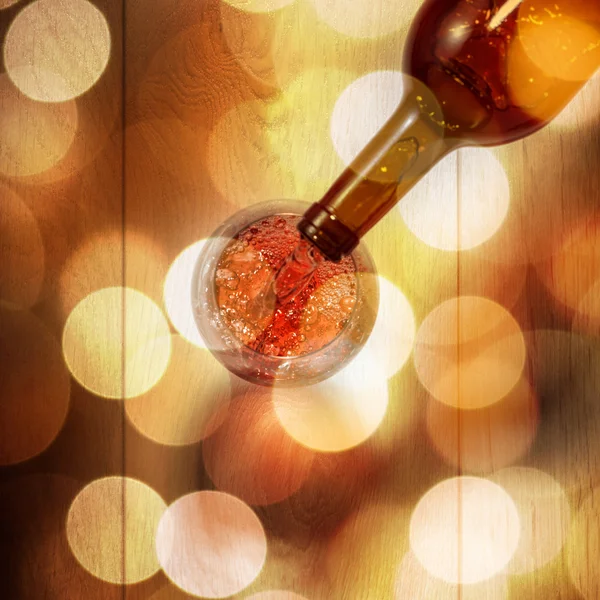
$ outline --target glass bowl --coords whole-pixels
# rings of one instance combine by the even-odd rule
[[[303,215],[310,204],[295,200],[275,200],[254,205],[238,212],[224,222],[205,243],[195,266],[192,285],[192,303],[195,322],[206,346],[229,371],[243,379],[259,385],[298,386],[314,384],[331,376],[351,361],[366,342],[375,322],[379,298],[377,278],[373,260],[364,245],[360,244],[351,255],[356,268],[356,302],[344,326],[336,337],[320,349],[297,356],[270,356],[254,350],[242,343],[233,333],[222,318],[218,304],[215,280],[217,267],[222,253],[236,235],[254,223],[271,216],[282,215]]]

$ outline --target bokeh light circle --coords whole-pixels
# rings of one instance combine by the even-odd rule
[[[524,467],[511,467],[492,474],[490,479],[504,488],[513,499],[519,513],[521,528],[519,544],[513,557],[506,567],[506,571],[511,574],[524,574],[542,568],[560,553],[567,539],[570,527],[571,513],[569,502],[563,489],[554,478],[540,470]]]
[[[224,198],[243,207],[265,198],[302,198],[307,200],[320,198],[344,166],[334,150],[329,134],[329,119],[338,95],[354,77],[351,73],[340,69],[323,69],[306,70],[296,77],[275,99],[268,101],[250,101],[239,104],[222,116],[212,130],[208,141],[207,166],[212,182]],[[312,152],[305,152],[308,146]]]
[[[471,477],[457,477],[445,480],[430,489],[419,501],[412,515],[410,523],[410,542],[412,551],[423,566],[431,575],[450,583],[473,584],[490,578],[502,571],[515,553],[519,542],[520,526],[519,515],[513,500],[503,488],[489,480]]]
[[[280,163],[267,138],[267,130],[275,128],[274,124],[269,124],[265,105],[257,102],[247,102],[238,105],[222,116],[211,131],[207,146],[207,169],[213,183],[222,196],[236,205],[243,207],[266,198],[294,197],[293,178]]]
[[[535,439],[540,419],[540,414],[537,397],[523,376],[512,390],[499,402],[480,409],[460,410],[432,399],[428,400],[426,418],[427,432],[434,448],[446,463],[470,473],[489,473],[514,463],[527,453]]]
[[[78,126],[78,111],[74,100],[58,104],[46,104],[33,101],[21,94],[15,87],[6,74],[0,74],[0,138],[3,142],[0,146],[0,173],[13,177],[20,177],[36,175],[51,169],[63,159],[74,141]]]
[[[295,0],[222,0],[226,3],[234,8],[251,13],[266,13],[278,10],[295,2]]]
[[[439,401],[459,409],[477,409],[493,404],[510,392],[520,378],[524,367],[526,352],[522,331],[513,316],[504,308],[495,302],[486,298],[474,296],[459,296],[446,301],[436,307],[423,321],[417,333],[414,352],[414,362],[419,379],[426,389]]]
[[[353,78],[353,74],[343,69],[325,68],[317,68],[302,72],[284,88],[277,101],[269,105],[267,112],[270,126],[265,130],[269,147],[292,178],[296,196],[307,200],[322,195],[342,169],[343,165],[333,148],[328,129],[330,117],[333,111],[337,97]],[[306,152],[307,147],[311,147],[311,153]],[[319,89],[319,94],[315,94],[315,89]]]
[[[557,244],[551,258],[536,265],[538,275],[542,282],[557,300],[575,312],[574,326],[584,331],[595,332],[600,324],[600,302],[597,292],[600,285],[600,214],[595,214],[571,227]]]
[[[284,389],[275,387],[273,391],[273,400],[275,412],[283,427],[291,437],[304,446],[322,452],[339,452],[361,444],[375,432],[383,420],[387,410],[389,397],[387,379],[376,357],[365,347],[349,364],[331,378],[316,384],[299,388]]]
[[[21,598],[40,599],[61,598],[93,600],[122,600],[122,589],[95,578],[78,563],[68,544],[65,524],[69,508],[75,496],[81,489],[81,483],[70,477],[53,473],[36,473],[14,476],[0,484],[0,494],[2,538],[0,546],[3,574],[3,598]]]
[[[28,312],[0,309],[0,363],[2,371],[0,378],[0,465],[16,464],[42,453],[53,441],[61,430],[67,415],[70,397],[70,378],[63,361],[59,343],[41,321]]]
[[[597,69],[600,62],[600,45],[598,41],[600,33],[600,9],[596,3],[585,0],[571,0],[559,5],[553,0],[524,0],[519,7],[518,24],[518,37],[529,59],[548,76],[565,81],[584,81],[591,77]]]
[[[593,488],[590,493],[582,502],[572,522],[571,530],[567,544],[568,569],[571,580],[583,597],[587,600],[593,600],[600,597],[600,569],[598,565],[598,557],[600,553],[600,529],[598,525],[600,521],[600,488]]]
[[[391,34],[404,26],[403,15],[407,9],[406,4],[403,0],[355,0],[350,3],[345,0],[311,0],[315,7],[318,17],[338,32],[351,37],[362,38],[375,38]]]
[[[160,520],[156,540],[156,548],[159,561],[165,573],[173,583],[188,593],[209,598],[222,598],[238,593],[252,583],[260,573],[266,559],[267,543],[264,530],[259,519],[246,504],[231,495],[219,492],[202,491],[188,494],[170,505]]]
[[[576,85],[572,82],[557,81],[554,77],[548,75],[528,57],[520,37],[516,36],[512,41],[507,50],[506,63],[506,88],[513,105],[521,107],[531,116],[541,121],[550,121],[564,106],[566,99],[576,92]]]
[[[205,343],[199,333],[195,322],[192,305],[192,287],[193,275],[195,266],[206,240],[201,240],[188,247],[179,254],[170,266],[164,285],[164,301],[168,317],[175,328],[186,340],[199,347],[205,347]]]
[[[360,364],[361,356],[368,361],[376,360],[379,371],[386,377],[390,378],[402,368],[408,359],[412,351],[416,332],[415,318],[410,304],[400,289],[384,277],[378,276],[379,302],[376,320],[372,331],[363,349],[356,359]],[[368,365],[364,368],[368,369]]]
[[[516,264],[509,258],[505,259],[509,245],[506,228],[502,230],[502,237],[496,236],[485,245],[473,250],[459,254],[455,252],[441,252],[418,239],[407,227],[398,210],[393,210],[381,224],[366,234],[364,240],[372,256],[380,274],[398,286],[409,301],[418,323],[439,303],[457,294],[457,268],[460,268],[460,294],[484,297],[491,299],[508,309],[512,308],[521,296],[527,268],[522,264]]]
[[[0,184],[0,248],[0,302],[21,308],[28,308],[34,304],[40,292],[44,277],[45,255],[43,240],[36,220],[32,212],[19,197],[10,189]]]
[[[205,468],[211,479],[219,490],[230,493],[253,505],[266,505],[281,501],[296,492],[308,478],[315,454],[299,444],[286,433],[275,414],[269,393],[252,385],[241,396],[237,397],[223,426],[203,443],[202,450]]]
[[[409,598],[433,600],[504,600],[508,598],[508,585],[506,577],[500,575],[478,583],[463,585],[450,583],[432,576],[421,564],[413,553],[408,551],[402,560],[398,568],[394,585],[394,600],[405,600]]]
[[[22,93],[35,100],[46,102],[63,102],[81,95],[96,83],[104,71],[109,59],[111,43],[110,32],[106,19],[100,10],[86,0],[37,0],[23,9],[14,20],[6,35],[4,46],[4,64],[9,76]]]
[[[431,169],[422,181],[399,202],[398,209],[408,228],[421,240],[432,247],[446,251],[467,250],[480,245],[492,238],[502,225],[508,212],[510,196],[509,182],[503,167],[490,150],[478,148],[466,148],[450,154]]]
[[[127,399],[125,405],[128,418],[140,433],[158,443],[175,446],[193,444],[212,434],[220,425],[226,417],[231,393],[231,385],[228,371],[206,350],[191,346],[180,336],[172,335],[172,355],[168,366],[163,376],[156,385],[142,395]]]
[[[100,396],[113,399],[137,396],[147,391],[157,383],[167,368],[171,351],[171,337],[166,320],[159,308],[147,296],[131,288],[109,287],[92,293],[82,300],[69,315],[64,327],[62,341],[64,357],[68,367],[74,377],[83,387]]]
[[[62,267],[60,277],[54,283],[64,317],[82,300],[91,293],[103,288],[121,286],[126,276],[127,286],[143,293],[156,303],[161,303],[164,279],[168,269],[168,261],[162,249],[157,243],[155,238],[128,227],[125,238],[121,229],[108,229],[87,236],[83,241],[69,256]]]
[[[315,9],[314,3],[301,0],[281,10],[267,14],[242,12],[223,2],[220,9],[222,32],[228,48],[242,68],[246,75],[250,74],[252,82],[280,90],[304,72],[321,68],[350,70],[353,74],[347,84],[361,74],[387,69],[397,69],[402,62],[402,48],[411,20],[420,6],[421,0],[403,0],[399,2],[386,2],[395,6],[396,13],[393,21],[395,28],[394,33],[378,40],[353,38],[339,33],[322,20]],[[357,2],[343,4],[343,12],[347,14],[355,11]],[[324,117],[329,118],[330,112],[326,111]],[[355,118],[353,126],[360,125]],[[372,28],[368,33],[377,33]]]
[[[398,71],[376,71],[363,76],[352,82],[340,95],[335,104],[330,123],[330,133],[335,150],[345,164],[349,165],[392,115],[398,107],[403,95],[405,75]],[[362,116],[357,119],[357,113]]]
[[[154,543],[159,521],[166,508],[166,504],[154,490],[138,480],[114,476],[96,480],[88,485],[76,496],[69,510],[66,526],[69,544],[75,556],[83,567],[98,578],[113,583],[137,583],[150,577],[160,569],[155,552]]]

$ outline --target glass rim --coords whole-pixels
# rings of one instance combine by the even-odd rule
[[[213,240],[213,244],[205,244],[195,264],[192,282],[192,302],[195,307],[199,289],[203,275],[202,271],[208,267],[214,274],[222,252],[235,236],[258,220],[279,214],[284,215],[302,216],[305,210],[310,206],[310,202],[294,199],[282,199],[265,201],[252,205],[233,214],[209,236],[208,240]],[[273,365],[286,364],[296,364],[307,360],[313,360],[326,353],[344,334],[355,322],[360,302],[356,302],[343,327],[328,343],[313,351],[294,356],[276,356],[262,353],[249,347],[238,339],[227,325],[220,320],[215,286],[211,286],[207,292],[221,327],[214,329],[222,339],[225,335],[231,344],[223,340],[220,348],[211,347],[199,327],[196,311],[193,311],[197,328],[208,349],[217,351],[227,349],[247,353],[249,357],[257,356]],[[357,300],[361,287],[361,275],[371,276],[377,282],[375,267],[372,258],[362,242],[350,255],[357,270],[356,253],[365,264],[366,271],[354,270],[357,286]],[[211,247],[218,240],[222,240],[222,245],[217,247],[219,251],[215,252]],[[240,223],[235,224],[236,215],[241,219]],[[235,228],[233,234],[223,234]]]

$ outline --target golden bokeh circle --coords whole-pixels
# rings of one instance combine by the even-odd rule
[[[424,243],[443,251],[469,250],[482,244],[492,238],[501,227],[508,213],[510,198],[509,182],[503,167],[490,149],[466,148],[448,155],[428,172],[422,181],[402,199],[397,208],[409,229]],[[486,174],[485,179],[480,176],[481,172]]]
[[[389,396],[387,379],[375,355],[365,346],[354,359],[340,371],[328,379],[319,383],[299,388],[274,388],[272,394],[275,412],[282,426],[292,438],[306,447],[321,452],[339,452],[362,444],[375,432],[383,420],[387,411]]]
[[[121,600],[123,591],[116,586],[99,580],[83,569],[74,556],[68,544],[65,524],[70,504],[83,485],[75,479],[54,473],[35,473],[13,477],[0,485],[0,504],[2,508],[2,544],[0,548],[3,573],[3,598],[65,598],[93,600]]]
[[[505,568],[517,549],[520,533],[519,515],[513,500],[502,487],[486,479],[471,477],[458,477],[442,481],[427,492],[419,501],[413,512],[410,523],[410,540],[411,550],[424,568],[433,576],[453,584],[474,584],[495,576]]]
[[[282,501],[300,489],[309,476],[314,457],[314,453],[293,440],[282,427],[275,413],[268,391],[250,385],[233,403],[228,417],[220,429],[203,443],[202,452],[206,470],[217,489],[234,495],[251,505],[266,505]]]
[[[32,212],[15,192],[1,184],[0,186],[0,250],[0,303],[5,303],[20,308],[29,308],[35,303],[39,295],[44,278],[45,254],[43,241],[38,224]]]
[[[193,444],[211,435],[221,424],[226,417],[231,393],[231,386],[229,373],[208,351],[191,345],[179,335],[172,335],[172,354],[168,367],[158,383],[142,395],[126,399],[125,408],[129,420],[142,435],[158,443],[171,446],[177,446]]]
[[[221,598],[237,594],[249,585],[258,577],[266,560],[267,542],[263,527],[259,519],[247,505],[233,496],[221,492],[201,491],[183,496],[169,506],[160,521],[156,539],[156,550],[161,567],[169,579],[187,593],[208,598]]]
[[[166,508],[165,502],[152,488],[135,479],[114,476],[95,480],[80,491],[70,507],[66,523],[67,537],[73,553],[83,567],[98,578],[111,583],[136,583],[149,578],[160,569],[154,548],[155,536],[159,521]]]
[[[314,69],[302,73],[284,88],[279,96],[269,101],[255,100],[239,104],[223,115],[211,132],[208,143],[207,166],[212,182],[225,199],[243,207],[266,198],[300,198],[307,200],[320,198],[343,168],[343,164],[335,152],[329,134],[329,119],[338,95],[353,79],[351,72],[335,69]],[[306,147],[312,148],[307,155]],[[318,96],[313,92],[319,88]]]
[[[23,8],[13,21],[6,35],[4,46],[4,64],[9,76],[22,93],[37,101],[46,102],[65,102],[83,94],[96,83],[106,68],[110,56],[111,40],[108,24],[102,12],[87,0],[37,0]]]
[[[512,390],[497,403],[479,409],[461,410],[432,399],[428,400],[426,418],[427,432],[434,448],[446,463],[469,473],[490,473],[514,463],[526,454],[534,442],[540,419],[540,414],[537,397],[523,376]]]
[[[74,100],[56,104],[47,104],[34,101],[24,96],[13,84],[5,73],[0,75],[0,138],[3,142],[0,146],[0,173],[12,177],[20,177],[36,175],[49,170],[60,162],[67,153],[73,142],[78,128],[78,111]]]
[[[330,119],[330,133],[335,150],[345,165],[350,165],[359,153],[375,135],[398,108],[402,99],[405,86],[405,76],[399,71],[388,70],[371,72],[351,82],[342,92],[337,99]],[[358,114],[362,115],[360,119],[356,118]]]
[[[40,454],[50,445],[60,432],[67,416],[70,398],[70,378],[63,361],[59,343],[41,321],[29,312],[0,309],[0,362],[3,374],[0,378],[0,465],[9,465],[19,463]]]
[[[553,0],[524,0],[519,7],[517,34],[525,52],[531,61],[547,75],[565,81],[584,81],[590,78],[597,69],[600,62],[600,45],[598,41],[600,34],[600,9],[595,3],[584,0],[570,0],[559,5]]]
[[[511,467],[491,474],[490,479],[504,488],[512,497],[519,513],[521,528],[521,533],[517,550],[506,568],[507,573],[519,575],[532,572],[543,567],[560,553],[567,539],[571,521],[571,513],[569,501],[564,491],[558,482],[545,472],[533,468],[523,467]]]
[[[514,105],[518,106],[527,113],[540,121],[550,121],[563,109],[566,101],[575,94],[580,86],[579,82],[559,80],[543,71],[528,55],[521,38],[517,35],[508,47],[506,61],[507,85],[508,92]]]
[[[207,169],[213,183],[222,196],[237,206],[244,207],[267,198],[277,198],[294,197],[294,175],[288,172],[278,159],[271,147],[267,138],[267,130],[278,126],[270,123],[267,111],[268,105],[264,102],[252,101],[237,105],[220,118],[210,134],[207,149]]]
[[[164,285],[164,302],[167,314],[175,329],[189,342],[204,349],[205,344],[199,333],[195,320],[192,303],[192,287],[194,270],[198,259],[206,240],[201,240],[184,249],[175,259],[169,268]]]
[[[411,21],[420,4],[419,0],[408,0],[397,6],[396,28],[393,34],[377,39],[357,39],[340,33],[321,20],[315,9],[314,2],[298,1],[280,10],[269,13],[255,13],[241,12],[222,1],[220,8],[222,33],[228,49],[254,84],[271,91],[285,88],[291,81],[305,73],[315,69],[339,69],[353,72],[353,79],[362,74],[388,69],[397,70],[402,61],[402,47]],[[368,116],[363,114],[360,119],[353,118],[352,126],[361,128],[360,120]],[[346,4],[343,10],[352,12],[353,6]],[[321,90],[314,86],[315,97],[319,97]]]
[[[126,276],[128,286],[142,292],[157,304],[161,303],[163,283],[168,269],[168,261],[162,249],[151,236],[129,228],[125,236],[121,230],[111,228],[97,233],[89,234],[83,241],[69,256],[63,265],[58,280],[54,282],[56,293],[59,297],[62,312],[65,317],[82,300],[91,293],[103,288],[121,286]]]
[[[401,289],[411,306],[418,324],[440,303],[457,293],[457,270],[460,266],[460,288],[463,295],[486,297],[509,309],[521,298],[527,268],[522,264],[513,262],[511,257],[506,256],[512,238],[504,228],[491,240],[475,249],[459,254],[455,252],[443,252],[426,244],[412,233],[402,218],[399,209],[390,211],[383,223],[366,234],[364,240],[380,274]],[[420,198],[427,201],[423,194]]]
[[[416,331],[416,325],[412,307],[403,293],[399,288],[384,277],[378,276],[379,300],[376,320],[372,331],[361,353],[368,361],[373,360],[377,362],[378,369],[385,377],[390,378],[403,368],[411,354],[414,343]]]
[[[280,162],[292,176],[296,194],[290,197],[299,197],[306,200],[319,199],[339,174],[344,166],[334,150],[329,131],[329,122],[338,96],[353,79],[353,74],[343,69],[321,68],[304,71],[284,87],[277,101],[271,104],[268,111],[269,119],[273,126],[266,130],[269,147]],[[305,152],[307,148],[311,148],[310,153]],[[319,94],[315,94],[315,89],[319,89]]]
[[[584,332],[595,333],[600,323],[600,305],[597,292],[600,285],[600,215],[595,214],[569,228],[565,235],[558,242],[550,259],[536,264],[537,274],[542,282],[557,300],[574,312],[574,326]]]
[[[393,33],[405,25],[404,15],[411,10],[406,6],[407,2],[399,0],[355,0],[349,3],[344,0],[311,0],[315,7],[318,17],[338,32],[351,37],[360,38],[375,38],[388,35]],[[417,0],[409,0],[408,5],[417,5]]]
[[[417,333],[414,354],[414,362],[419,379],[426,389],[439,401],[459,409],[477,409],[494,404],[510,392],[520,378],[525,364],[526,350],[522,331],[513,316],[504,308],[495,302],[486,298],[474,296],[459,296],[446,301],[436,307],[423,321]]]
[[[171,337],[168,325],[162,312],[147,296],[132,288],[110,287],[91,293],[72,310],[64,326],[62,340],[63,352],[68,368],[79,383],[93,393],[106,398],[117,399],[136,396],[145,393],[158,382],[166,370],[171,355]]]

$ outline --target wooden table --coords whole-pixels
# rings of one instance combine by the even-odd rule
[[[300,390],[291,399],[232,377],[203,349],[187,339],[195,333],[185,324],[190,268],[198,248],[178,257],[235,212],[262,200],[284,198],[317,201],[345,165],[331,141],[350,139],[356,146],[397,91],[403,40],[420,0],[350,3],[288,2],[250,2],[246,12],[242,1],[194,0],[115,3],[97,0],[111,32],[109,59],[96,84],[72,100],[52,104],[27,99],[3,73],[0,77],[0,592],[3,599],[176,599],[189,597],[167,578],[202,596],[245,598],[271,589],[295,592],[259,598],[355,600],[481,598],[596,599],[599,595],[600,360],[600,80],[596,77],[558,120],[528,139],[494,149],[463,149],[448,158],[367,236],[387,305],[375,347],[375,362],[393,367],[365,373],[361,385]],[[337,100],[352,82],[367,76],[350,102],[366,102],[365,110],[334,117]],[[4,37],[26,3],[0,3],[0,32]],[[305,401],[319,434],[297,425],[305,413],[284,411]],[[502,554],[520,533],[520,546],[504,574]],[[460,577],[485,580],[472,586],[453,585],[452,556]],[[171,526],[162,517],[168,505],[181,508]],[[74,70],[93,58],[74,54]],[[51,6],[71,6],[60,0],[41,0]],[[294,418],[282,428],[282,414]]]

